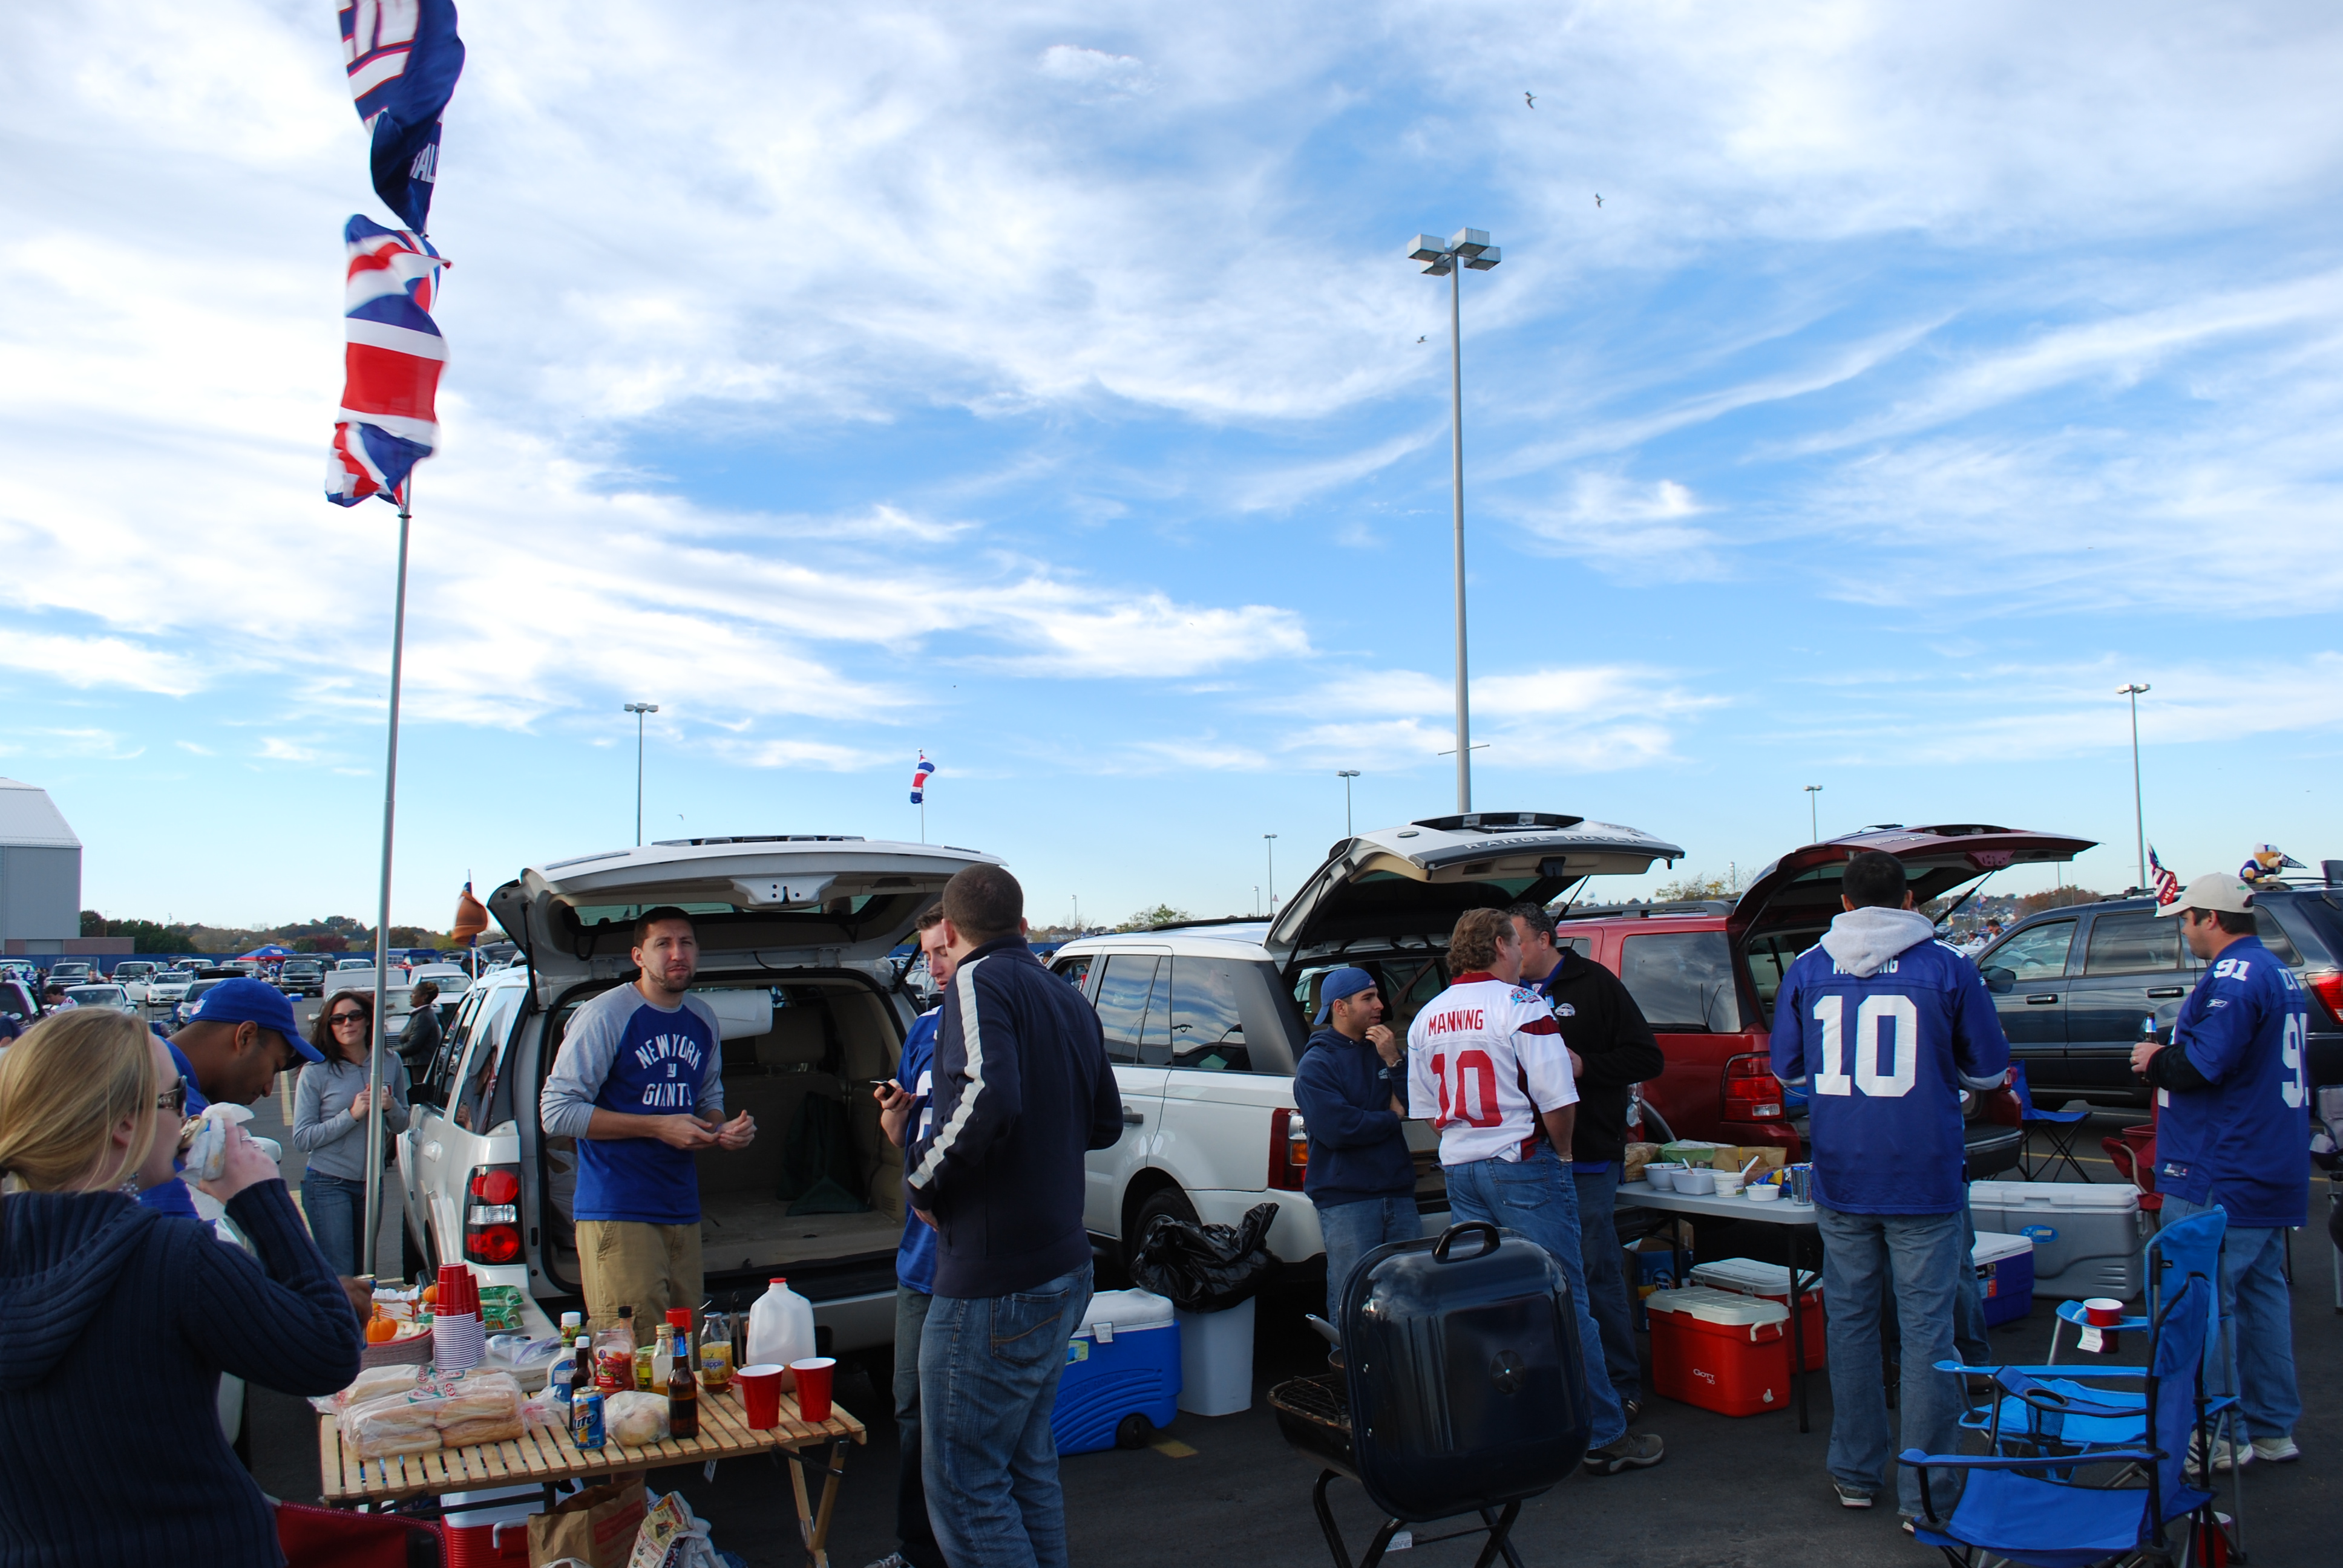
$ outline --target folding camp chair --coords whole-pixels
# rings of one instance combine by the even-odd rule
[[[1898,1456],[1918,1473],[1924,1506],[1915,1537],[1941,1550],[1953,1568],[1977,1568],[1992,1558],[2008,1559],[2042,1568],[2084,1568],[2106,1563],[2189,1565],[2195,1549],[2220,1528],[2211,1510],[2212,1494],[2189,1484],[2185,1467],[2193,1441],[2205,1438],[2204,1357],[2216,1300],[2210,1281],[2191,1276],[2171,1293],[2154,1322],[2148,1366],[2099,1376],[2145,1377],[2145,1440],[2136,1448],[2060,1454],[1932,1455],[1913,1448]],[[2099,1402],[2085,1379],[2071,1380],[2083,1392],[2065,1392],[2011,1369],[1996,1369],[1996,1384],[2023,1405],[2028,1428],[2037,1442],[2056,1444],[2075,1420],[2116,1421],[2139,1414],[2117,1404]],[[1929,1477],[1931,1468],[1966,1471],[1966,1488],[1947,1517],[1937,1516]],[[2145,1486],[2088,1486],[2075,1480],[2077,1472],[2112,1463],[2145,1480]],[[2179,1539],[2177,1559],[2167,1527],[2193,1513],[2194,1524]],[[1991,1436],[1997,1449],[2009,1437],[1996,1422]]]
[[[2046,1171],[2055,1172],[2061,1161],[2072,1169],[2078,1180],[2087,1182],[2094,1180],[2079,1162],[2074,1145],[2078,1133],[2077,1126],[2091,1114],[2087,1107],[2051,1111],[2039,1109],[2031,1098],[2024,1062],[2013,1062],[2010,1069],[2010,1086],[2019,1104],[2022,1124],[2029,1137],[2035,1129],[2041,1129],[2051,1145],[2051,1154],[2036,1163],[2021,1162],[2026,1181],[2041,1180]]]

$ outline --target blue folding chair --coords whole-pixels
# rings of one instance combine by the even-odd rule
[[[2007,1559],[2041,1568],[2085,1568],[2106,1563],[2172,1563],[2167,1527],[2186,1515],[2197,1515],[2180,1545],[2179,1563],[2185,1568],[2197,1543],[2218,1527],[2210,1510],[2212,1494],[2190,1484],[2185,1470],[2193,1440],[2203,1441],[2207,1420],[2203,1370],[2215,1300],[2210,1281],[2191,1276],[2172,1292],[2155,1321],[2148,1366],[2097,1375],[2145,1379],[2145,1438],[2136,1448],[2017,1455],[1996,1452],[2019,1433],[2004,1432],[1997,1414],[1989,1436],[1997,1451],[1986,1455],[1932,1455],[1913,1448],[1898,1457],[1919,1473],[1924,1513],[1916,1528],[1916,1540],[1939,1548],[1954,1568],[1977,1568],[1992,1559]],[[2079,1392],[2055,1388],[2013,1369],[1996,1369],[1996,1385],[2023,1406],[2030,1440],[2044,1446],[2062,1446],[2074,1422],[2137,1420],[2142,1412],[2101,1400],[2083,1378],[2067,1380]],[[1936,1515],[1929,1477],[1930,1468],[1966,1471],[1963,1493],[1947,1518]],[[2112,1463],[2144,1477],[2145,1486],[2092,1486],[2076,1481],[2077,1471]]]
[[[2090,1115],[2088,1109],[2051,1111],[2039,1109],[2031,1098],[2024,1062],[2011,1063],[2011,1087],[2020,1109],[2021,1123],[2028,1135],[2029,1142],[2020,1160],[2026,1181],[2040,1181],[2046,1171],[2055,1172],[2062,1161],[2075,1171],[2077,1179],[2087,1183],[2093,1180],[2079,1162],[2074,1148],[2078,1125]],[[2049,1156],[2030,1165],[2023,1156],[2030,1154],[2030,1135],[2037,1128],[2043,1131],[2052,1148]]]

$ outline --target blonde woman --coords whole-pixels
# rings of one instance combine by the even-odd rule
[[[218,1241],[210,1227],[139,1206],[134,1194],[171,1176],[186,1090],[164,1042],[126,1015],[85,1009],[35,1024],[0,1063],[0,1564],[282,1563],[272,1510],[221,1433],[214,1401],[222,1372],[297,1395],[325,1395],[356,1377],[362,1346],[347,1298],[309,1238],[273,1162],[237,1128],[220,1179],[202,1183],[250,1240],[258,1259]]]

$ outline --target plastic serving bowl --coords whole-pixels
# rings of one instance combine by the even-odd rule
[[[1742,1195],[1750,1201],[1760,1202],[1778,1201],[1783,1194],[1780,1185],[1770,1183],[1761,1183],[1745,1187]]]

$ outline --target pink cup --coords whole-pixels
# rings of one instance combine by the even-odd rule
[[[2094,1327],[2112,1327],[2118,1323],[2122,1316],[2123,1302],[2108,1298],[2087,1299],[2083,1303],[2087,1322]]]
[[[739,1368],[734,1374],[735,1382],[741,1388],[747,1425],[755,1430],[768,1430],[779,1424],[782,1378],[786,1369],[778,1363],[762,1363]]]
[[[789,1362],[789,1370],[796,1374],[798,1403],[801,1419],[809,1423],[820,1423],[830,1420],[832,1409],[832,1388],[835,1362],[833,1358],[817,1357]]]

